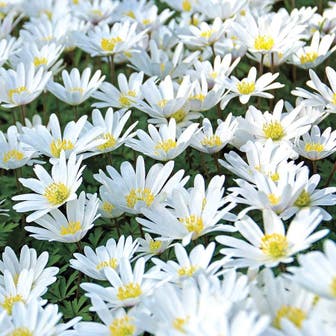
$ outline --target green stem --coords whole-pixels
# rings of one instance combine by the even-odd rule
[[[110,73],[110,80],[112,84],[115,84],[115,68],[114,55],[110,55],[108,58],[109,67]]]

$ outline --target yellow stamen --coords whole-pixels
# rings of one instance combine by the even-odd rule
[[[129,283],[129,284],[122,286],[118,288],[117,296],[118,300],[122,300],[121,301],[132,298],[136,298],[140,296],[142,293],[142,291],[140,285],[137,283]]]
[[[332,97],[332,100],[331,101],[333,105],[336,105],[336,93],[334,93]]]
[[[175,148],[176,148],[177,144],[175,140],[171,139],[166,139],[168,140],[162,141],[156,144],[154,149],[157,151],[160,150],[165,151],[163,152],[167,153],[171,150]]]
[[[20,161],[24,159],[24,153],[20,151],[13,149],[15,150],[11,150],[4,153],[3,159],[3,163],[7,163],[11,160]]]
[[[308,52],[300,56],[300,60],[301,64],[304,64],[314,62],[318,56],[318,53],[316,52]]]
[[[131,10],[129,11],[123,14],[125,14],[125,15],[130,17],[131,18],[136,19],[135,13]]]
[[[169,100],[163,99],[159,101],[158,101],[157,105],[161,108],[163,108],[167,105],[168,101]]]
[[[74,144],[69,140],[63,139],[56,139],[58,140],[53,140],[51,144],[50,145],[50,151],[54,158],[59,158],[62,150],[66,151],[67,150],[71,150],[74,148]]]
[[[116,143],[116,140],[111,133],[106,133],[101,137],[107,141],[97,147],[98,150],[103,151],[110,149],[114,147]]]
[[[191,2],[188,0],[184,0],[182,3],[182,7],[183,11],[189,12],[190,10],[191,12],[192,7]]]
[[[272,175],[272,173],[269,175],[272,180],[272,181],[277,182],[278,181],[280,177],[278,172],[273,173]]]
[[[185,330],[185,324],[188,322],[189,318],[190,317],[185,317],[187,318],[176,318],[173,322],[173,328],[174,328],[180,332],[183,333],[187,332]]]
[[[314,151],[316,152],[320,152],[324,151],[324,145],[320,143],[314,143],[310,142],[312,143],[307,143],[305,144],[305,148],[304,148],[306,152],[310,152]]]
[[[331,284],[330,285],[331,294],[335,297],[336,297],[336,278],[335,276],[332,280]]]
[[[189,98],[191,99],[198,100],[202,102],[205,100],[206,96],[204,94],[200,93],[195,95]]]
[[[150,252],[155,254],[162,246],[162,241],[156,240],[158,241],[152,240],[151,240],[149,244],[149,246]]]
[[[266,234],[266,235],[262,237],[260,247],[261,251],[273,259],[276,259],[284,257],[287,255],[288,246],[288,242],[286,237],[281,234],[275,233],[271,234]]]
[[[21,328],[17,328],[12,331],[12,332],[7,335],[9,336],[33,336],[33,334],[28,328],[22,327],[23,328],[19,327]]]
[[[110,336],[130,336],[134,335],[136,328],[136,326],[130,322],[134,319],[130,317],[126,315],[127,316],[125,316],[121,318],[115,318],[110,326],[109,325]]]
[[[103,261],[97,264],[96,268],[98,271],[104,268],[109,267],[113,269],[116,269],[118,265],[117,259],[115,258],[111,258],[111,259],[107,261]]]
[[[130,97],[136,97],[136,92],[133,90],[129,90],[127,93],[121,94],[119,98],[119,102],[122,107],[129,107],[134,101],[135,100]]]
[[[195,215],[190,215],[189,217],[181,218],[178,220],[185,225],[186,229],[190,232],[194,232],[196,234],[196,238],[197,237],[201,234],[204,229],[204,224],[202,218]]]
[[[19,294],[18,294],[14,296],[6,296],[3,303],[0,305],[2,306],[4,310],[6,310],[9,315],[13,314],[12,313],[12,310],[15,303],[20,302],[24,302],[23,297]]]
[[[295,202],[294,205],[300,208],[308,206],[310,204],[311,200],[310,194],[305,190],[303,190],[298,197]]]
[[[263,126],[263,131],[266,138],[269,138],[275,141],[281,140],[285,135],[285,132],[283,127],[280,122],[276,121],[272,121],[274,122],[266,123]]]
[[[69,222],[67,226],[61,226],[60,233],[62,235],[73,235],[80,231],[82,228],[81,223],[78,221],[71,221],[73,222]]]
[[[91,9],[91,13],[96,16],[101,17],[103,16],[103,12],[101,10],[97,9],[93,9],[92,11]]]
[[[48,62],[47,58],[43,57],[34,57],[33,64],[34,62],[35,67],[41,66],[42,65],[46,65]]]
[[[190,277],[194,275],[193,274],[197,271],[198,267],[194,265],[192,265],[188,267],[181,267],[178,271],[179,276],[186,276]]]
[[[217,135],[212,135],[210,136],[206,136],[202,139],[201,143],[203,146],[212,147],[221,146],[222,144],[222,142],[219,136]]]
[[[45,190],[44,195],[45,197],[51,205],[60,205],[64,203],[66,201],[70,194],[70,190],[69,189],[65,184],[61,183],[51,183]]]
[[[127,206],[130,208],[134,208],[137,202],[140,201],[146,202],[145,203],[148,208],[153,202],[155,197],[149,188],[145,188],[143,189],[137,188],[139,189],[132,188],[129,194],[125,197],[126,199]]]
[[[287,305],[284,305],[278,310],[273,322],[274,327],[278,329],[281,329],[281,321],[284,317],[285,318],[292,322],[296,327],[300,329],[302,326],[303,321],[305,320],[307,315],[302,309],[295,307]]]
[[[105,201],[102,203],[102,207],[101,205],[102,210],[108,213],[112,213],[112,212],[115,207],[116,206],[114,206],[110,203],[106,201]]]
[[[149,19],[143,19],[142,22],[142,24],[147,25],[149,25],[152,21]]]
[[[276,196],[276,195],[272,193],[268,195],[268,198],[271,205],[277,205],[279,203],[280,199],[280,197]]]
[[[121,42],[123,41],[118,35],[118,37],[107,39],[108,38],[103,38],[101,41],[101,46],[102,50],[109,52],[113,52],[115,48],[116,44]]]
[[[263,50],[268,51],[272,49],[274,45],[274,40],[271,36],[267,35],[258,35],[255,40],[254,43],[254,48],[257,50]]]
[[[8,92],[8,97],[10,102],[14,103],[13,98],[14,94],[20,94],[28,91],[26,87],[24,86],[19,87],[14,89],[10,89]]]
[[[246,80],[242,80],[242,81],[238,83],[236,87],[237,87],[238,92],[243,95],[248,95],[254,92],[255,90],[255,83],[253,82],[247,82]]]
[[[178,123],[182,122],[185,118],[187,114],[185,111],[186,110],[181,109],[177,111],[176,112],[169,116],[169,118],[173,118],[177,121],[175,122]]]
[[[215,32],[211,29],[204,31],[200,33],[200,37],[202,37],[206,39],[209,39],[213,34]]]

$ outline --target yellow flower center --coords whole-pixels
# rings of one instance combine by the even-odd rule
[[[118,300],[122,300],[121,301],[132,298],[136,298],[140,296],[142,293],[142,291],[140,285],[137,283],[129,283],[128,285],[122,286],[118,288],[117,296]]]
[[[24,86],[19,87],[14,89],[10,89],[8,92],[8,97],[10,102],[14,103],[14,102],[13,98],[14,94],[20,94],[28,91],[26,87]]]
[[[187,318],[176,318],[173,322],[173,328],[177,330],[182,333],[186,333],[185,328],[185,324],[188,322],[189,318],[190,317],[185,317]]]
[[[223,145],[222,144],[222,142],[219,136],[217,135],[213,135],[209,136],[206,136],[202,139],[201,144],[201,145],[209,147],[214,147]]]
[[[129,17],[135,19],[136,17],[135,18],[135,13],[131,10],[125,13],[124,14]]]
[[[245,80],[243,80],[237,84],[237,89],[240,94],[244,95],[248,95],[254,92],[255,90],[255,83],[253,82],[248,82]]]
[[[284,137],[285,133],[284,129],[280,122],[276,121],[272,121],[274,122],[266,123],[263,126],[263,131],[266,138],[269,138],[275,141],[281,140]]]
[[[272,173],[269,174],[270,178],[275,182],[277,182],[279,179],[280,178],[279,173],[275,172],[275,173],[272,174]]]
[[[76,92],[82,94],[83,94],[84,90],[82,87],[72,87],[74,88],[70,88],[69,91],[72,93]]]
[[[160,150],[165,151],[163,152],[167,153],[172,149],[176,148],[177,144],[175,140],[171,139],[167,139],[167,140],[160,142],[156,144],[154,149],[157,151]]]
[[[80,231],[82,228],[81,223],[78,221],[70,221],[67,226],[61,226],[60,230],[60,234],[63,235],[73,235]]]
[[[307,315],[306,314],[302,309],[295,307],[287,305],[284,305],[278,310],[273,322],[274,327],[278,329],[281,329],[281,318],[285,318],[292,322],[296,327],[300,329],[304,320],[305,320]]]
[[[50,145],[50,151],[54,158],[59,158],[62,150],[66,151],[67,150],[71,150],[74,148],[74,144],[69,140],[63,139],[56,139],[58,140],[53,140],[51,144]]]
[[[334,93],[332,97],[332,100],[331,101],[333,105],[336,105],[336,93]]]
[[[163,72],[164,72],[166,65],[164,63],[160,63],[160,71]]]
[[[310,204],[311,200],[310,194],[305,190],[303,190],[298,197],[294,203],[294,205],[300,208],[308,206]]]
[[[24,153],[20,151],[16,150],[11,150],[6,152],[5,152],[3,156],[3,163],[6,163],[11,160],[20,161],[24,159]]]
[[[316,52],[308,52],[300,56],[300,60],[301,64],[304,64],[314,62],[318,56],[318,53]]]
[[[211,73],[210,72],[210,76],[212,79],[216,79],[218,77],[218,73],[214,71]]]
[[[205,100],[206,96],[204,94],[200,93],[198,94],[197,94],[193,96],[190,97],[190,99],[199,100],[197,101],[203,102]]]
[[[119,102],[122,107],[129,107],[134,101],[135,100],[130,97],[136,97],[136,92],[133,90],[129,90],[127,93],[123,94],[121,94],[119,98]]]
[[[104,143],[98,146],[97,147],[98,150],[103,151],[113,148],[116,144],[116,140],[112,134],[110,133],[106,133],[101,137],[105,140],[107,140]]]
[[[186,276],[190,277],[197,271],[198,267],[194,265],[192,265],[188,267],[181,267],[178,271],[179,276]]]
[[[115,207],[116,206],[114,206],[110,203],[106,201],[105,201],[102,203],[102,207],[101,205],[102,210],[108,213],[112,213],[112,212]]]
[[[34,57],[33,64],[34,62],[35,67],[37,67],[41,65],[46,65],[48,62],[47,58],[43,57]]]
[[[155,197],[149,188],[143,188],[145,189],[137,188],[138,189],[132,188],[129,194],[125,197],[126,199],[127,206],[130,208],[134,208],[137,202],[140,201],[146,202],[145,203],[148,208],[153,202]]]
[[[33,334],[28,328],[22,327],[24,328],[17,328],[11,332],[11,333],[7,335],[9,336],[33,336]]]
[[[97,17],[102,17],[103,16],[103,12],[101,10],[97,9],[92,9],[94,10],[91,10],[92,15],[99,16]]]
[[[281,234],[275,233],[271,234],[266,234],[266,235],[262,237],[260,247],[263,253],[269,256],[274,259],[282,258],[283,257],[287,255],[288,246],[288,242],[286,237]]]
[[[324,145],[319,143],[306,143],[304,148],[306,152],[311,152],[315,151],[316,152],[320,152],[324,151]]]
[[[276,196],[276,195],[272,193],[268,195],[268,198],[271,205],[277,205],[279,203],[280,199],[280,197]]]
[[[19,294],[18,294],[14,296],[6,296],[3,303],[0,305],[2,306],[4,310],[6,310],[9,315],[11,315],[14,304],[20,302],[24,302],[23,297]]]
[[[51,183],[45,190],[44,195],[45,197],[51,205],[55,205],[54,206],[63,204],[66,201],[70,194],[70,190],[69,189],[65,184],[61,183]]]
[[[259,35],[255,38],[254,45],[254,49],[259,50],[263,50],[268,51],[272,49],[275,43],[273,38],[269,35]]]
[[[115,48],[116,44],[122,42],[122,40],[119,36],[117,37],[108,39],[104,38],[101,41],[101,46],[102,50],[106,51],[107,52],[113,52]]]
[[[6,2],[0,2],[0,8],[4,8],[8,5],[7,4]]]
[[[336,278],[335,276],[332,280],[331,284],[330,285],[331,294],[335,297],[336,297]]]
[[[157,105],[161,108],[163,108],[167,105],[168,101],[169,100],[163,99],[159,101],[158,101]]]
[[[158,241],[152,240],[151,240],[149,244],[149,246],[150,252],[155,254],[161,247],[162,245],[162,241],[156,240]]]
[[[96,268],[98,271],[104,268],[109,267],[115,269],[117,268],[118,264],[117,260],[116,258],[112,258],[107,261],[103,261],[97,264]]]
[[[125,317],[119,318],[114,319],[111,325],[109,326],[110,336],[130,336],[134,335],[136,329],[135,325],[131,323],[132,318],[126,315]]]
[[[200,37],[202,37],[206,39],[208,39],[213,35],[214,31],[212,29],[208,29],[210,30],[203,31],[200,33]]]
[[[142,24],[147,25],[149,25],[152,21],[149,19],[143,19],[142,22]]]
[[[182,122],[185,118],[187,114],[185,111],[186,110],[181,109],[177,111],[171,115],[170,114],[170,118],[174,118],[176,121],[176,123],[178,123]]]
[[[186,228],[189,232],[193,232],[198,236],[201,234],[204,229],[204,224],[202,218],[195,215],[190,215],[189,217],[181,218],[180,217],[179,221],[184,224]]]
[[[192,7],[191,2],[188,0],[183,0],[182,5],[182,7],[183,11],[187,11],[187,12],[191,11]]]

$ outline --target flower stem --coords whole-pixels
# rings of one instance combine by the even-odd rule
[[[110,80],[112,84],[115,84],[115,68],[114,55],[110,55],[108,58],[109,67],[110,75]]]
[[[336,171],[336,160],[334,164],[334,165],[330,174],[329,175],[325,185],[324,184],[324,188],[329,186],[331,182]]]

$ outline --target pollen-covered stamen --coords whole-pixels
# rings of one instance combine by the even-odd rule
[[[13,331],[8,334],[8,336],[33,336],[33,334],[28,328],[24,327],[19,327],[21,328],[17,328],[13,330]]]
[[[129,107],[134,101],[135,100],[131,98],[137,97],[136,96],[136,92],[133,90],[129,90],[127,93],[121,94],[119,98],[119,102],[122,107]]]
[[[61,226],[60,230],[60,234],[63,235],[71,235],[75,234],[81,230],[82,228],[80,221],[70,221],[67,226]]]
[[[127,315],[121,318],[115,318],[109,327],[110,335],[113,336],[130,336],[134,335],[136,328],[136,327],[132,322],[133,318],[132,318]]]
[[[336,296],[336,277],[333,277],[333,278],[330,284],[330,289],[331,293],[335,298]]]
[[[113,52],[117,43],[119,43],[123,41],[121,37],[117,36],[118,37],[110,38],[111,39],[103,38],[101,41],[101,48],[105,51],[109,52]]]
[[[281,198],[272,193],[271,193],[268,195],[268,199],[271,205],[277,205],[279,202]]]
[[[72,93],[78,93],[82,94],[84,93],[84,89],[81,87],[73,87],[68,90]]]
[[[71,150],[74,148],[74,144],[69,140],[63,139],[56,139],[58,140],[53,140],[50,145],[50,151],[53,156],[53,157],[58,158],[60,157],[61,151]]]
[[[34,62],[35,67],[38,67],[42,65],[46,65],[48,62],[47,58],[43,57],[34,57],[33,64]]]
[[[162,141],[156,144],[154,149],[157,151],[160,150],[165,151],[163,152],[167,153],[171,150],[175,148],[176,148],[177,144],[175,140],[173,139],[168,139],[164,141]]]
[[[221,146],[222,144],[222,142],[219,136],[217,135],[212,135],[210,136],[205,136],[201,141],[201,145],[208,147],[212,147]]]
[[[116,144],[117,141],[111,133],[106,133],[101,137],[105,140],[107,140],[104,143],[98,146],[97,147],[98,150],[103,151],[113,148]]]
[[[319,143],[309,142],[311,143],[306,143],[304,148],[306,152],[311,152],[315,151],[316,152],[320,152],[324,151],[324,145],[320,143]]]
[[[118,289],[117,296],[118,300],[122,300],[121,301],[133,298],[135,298],[139,297],[142,293],[141,287],[140,284],[131,282],[131,283],[128,284],[120,287]]]
[[[209,30],[203,31],[200,33],[200,37],[202,37],[206,39],[210,39],[214,32],[214,30],[210,29]]]
[[[22,86],[14,89],[10,89],[8,92],[8,97],[10,102],[14,103],[13,98],[14,94],[20,94],[28,91],[26,87],[27,86]]]
[[[316,52],[308,52],[300,56],[300,63],[303,64],[314,62],[317,58],[318,57],[318,53]]]
[[[183,333],[187,332],[185,330],[185,326],[188,322],[189,318],[188,316],[185,318],[178,318],[174,319],[173,324],[174,329],[178,330],[179,332]]]
[[[111,267],[109,268],[116,269],[118,265],[118,262],[116,258],[112,258],[107,261],[103,261],[97,264],[96,268],[98,271],[104,268]]]
[[[284,235],[276,233],[272,233],[274,234],[266,234],[266,235],[262,237],[260,247],[263,253],[269,256],[274,259],[276,259],[284,257],[287,255],[288,247],[288,243],[287,239]]]
[[[20,302],[24,302],[23,297],[19,294],[18,294],[14,296],[5,296],[3,303],[0,305],[2,306],[4,310],[6,310],[9,315],[11,315],[14,304]]]
[[[305,207],[310,205],[311,201],[311,197],[309,193],[305,190],[303,190],[298,197],[294,203],[294,205],[300,208]]]
[[[273,38],[269,35],[259,35],[255,38],[254,45],[254,49],[259,50],[263,50],[268,51],[272,49],[275,43]]]
[[[197,100],[201,102],[205,102],[204,101],[206,97],[204,94],[200,93],[198,94],[197,94],[193,96],[190,97],[190,99],[195,100]]]
[[[237,83],[236,87],[237,87],[238,92],[243,95],[248,95],[254,92],[255,90],[255,83],[253,82],[249,82],[246,80],[242,80],[241,82]]]
[[[273,122],[265,123],[263,126],[263,130],[265,137],[271,139],[275,141],[281,140],[285,135],[285,132],[283,127],[280,122],[276,121],[271,121]]]
[[[143,201],[149,208],[153,202],[155,197],[149,188],[143,188],[145,189],[137,188],[138,189],[132,188],[129,194],[125,197],[126,199],[127,206],[133,209],[138,201]]]
[[[190,215],[189,217],[180,218],[179,221],[184,224],[188,232],[194,232],[196,236],[196,237],[200,235],[204,229],[204,224],[202,218],[198,216],[194,215]]]
[[[106,201],[104,201],[101,206],[102,210],[108,213],[112,213],[112,212],[115,207],[115,206],[110,203]]]
[[[157,105],[161,108],[163,108],[167,105],[168,101],[169,100],[163,99],[161,99],[161,100],[157,102]]]
[[[336,94],[335,92],[332,96],[331,103],[334,105],[336,105]]]
[[[183,109],[181,109],[177,111],[176,112],[169,116],[169,118],[174,118],[176,122],[177,123],[178,123],[182,122],[185,118],[187,114],[187,112]]]
[[[20,161],[24,159],[24,153],[20,151],[13,149],[14,150],[10,150],[4,153],[3,158],[3,163],[7,163],[12,160],[15,161]]]
[[[198,267],[194,265],[192,265],[188,267],[187,266],[185,267],[181,267],[178,271],[179,276],[186,276],[190,277],[194,275],[194,274],[198,269]]]
[[[53,204],[54,206],[63,204],[68,198],[70,194],[70,190],[69,189],[65,184],[61,183],[52,183],[45,189],[44,196],[52,206]]]
[[[283,318],[287,319],[293,323],[296,327],[300,329],[302,326],[303,321],[306,319],[307,315],[302,309],[288,305],[283,305],[277,312],[273,322],[274,327],[278,329],[281,329],[281,321]]]
[[[158,241],[152,240],[149,242],[149,246],[150,252],[155,254],[159,251],[162,246],[162,241],[156,240]]]
[[[190,10],[191,12],[192,7],[191,2],[188,0],[183,0],[182,3],[182,7],[183,11],[189,12]]]

